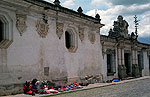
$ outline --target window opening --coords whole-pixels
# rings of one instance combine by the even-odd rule
[[[71,48],[71,36],[69,32],[67,30],[65,33],[66,43],[66,45],[67,49]]]
[[[65,32],[65,36],[64,34],[65,38],[64,45],[66,48],[66,50],[67,48],[69,52],[74,53],[76,52],[77,48],[77,36],[75,32],[75,30],[69,29],[68,28]]]

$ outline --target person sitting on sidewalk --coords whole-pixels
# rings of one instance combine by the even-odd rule
[[[26,81],[24,86],[24,90],[23,88],[25,94],[34,95],[36,94],[32,91],[32,89],[30,83],[30,81]]]
[[[31,87],[33,92],[38,93],[38,89],[37,82],[38,80],[37,79],[33,79],[32,82],[32,87]]]

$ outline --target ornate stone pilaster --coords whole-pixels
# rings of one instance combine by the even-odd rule
[[[41,19],[42,20],[38,20],[36,24],[37,31],[39,35],[43,38],[45,38],[47,36],[49,28],[49,24],[48,24]]]
[[[132,50],[132,64],[135,64],[134,57],[134,50]]]
[[[121,49],[118,49],[118,64],[121,65]]]
[[[139,71],[140,73],[139,68],[137,55],[137,51],[134,49],[132,49],[132,76],[135,77],[139,77],[140,75],[140,74]]]
[[[79,37],[81,41],[81,43],[84,39],[84,28],[79,27],[78,30],[79,28]]]
[[[138,64],[138,54],[136,49],[135,54],[135,63]]]
[[[18,14],[17,12],[16,17],[16,26],[20,34],[21,37],[22,35],[26,30],[27,26],[26,23],[27,15],[25,14]]]
[[[126,68],[124,64],[124,49],[119,48],[118,51],[118,75],[120,79],[122,79],[126,77]]]
[[[59,22],[56,22],[56,33],[60,40],[61,38],[61,37],[64,31],[63,30],[64,24]]]
[[[93,32],[89,32],[88,34],[88,38],[93,45],[96,39],[95,34],[94,32]]]
[[[135,52],[136,51],[132,50],[132,64],[136,64],[135,57]]]
[[[124,54],[124,49],[121,49],[121,59],[122,63],[121,61],[122,65],[125,65]]]

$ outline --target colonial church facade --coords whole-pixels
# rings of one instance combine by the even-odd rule
[[[100,35],[100,29],[105,25],[100,22],[101,20],[99,14],[96,14],[95,18],[82,13],[82,8],[80,7],[75,11],[65,8],[61,6],[59,0],[55,0],[54,4],[46,2],[42,0],[1,0],[0,3],[0,87],[2,87],[0,91],[7,90],[3,88],[10,87],[14,88],[18,85],[23,83],[27,80],[31,80],[36,77],[39,80],[51,80],[59,84],[64,83],[71,83],[75,81],[80,81],[84,77],[88,75],[99,76],[100,80],[98,82],[104,81],[118,77],[122,79],[128,75],[129,76],[137,77],[142,76],[149,75],[150,55],[150,45],[138,42],[137,40],[129,38],[133,35],[128,35],[128,25],[126,21],[122,17],[118,18],[118,21],[114,22],[114,29],[110,30],[109,36]],[[121,21],[121,27],[119,24]]]
[[[141,43],[137,40],[138,35],[137,34],[137,24],[136,27],[135,32],[132,32],[130,36],[130,34],[128,34],[128,26],[127,20],[126,22],[120,14],[117,19],[117,21],[114,21],[113,28],[114,29],[110,29],[109,34],[108,36],[102,35],[101,36],[102,51],[103,59],[104,59],[102,69],[104,80],[110,80],[114,78],[118,78],[123,79],[130,77],[134,77],[149,76],[150,74],[150,46],[149,44]],[[134,20],[137,21],[136,19]],[[136,18],[138,17],[134,17]]]

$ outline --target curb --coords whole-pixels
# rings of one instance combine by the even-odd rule
[[[135,78],[133,79],[123,80],[119,82],[105,83],[101,83],[101,85],[99,85],[91,87],[86,86],[88,87],[84,87],[81,89],[74,90],[70,91],[63,92],[56,94],[52,94],[42,95],[39,97],[48,97],[52,96],[61,95],[65,94],[70,93],[81,91],[93,89],[95,88],[106,87],[108,86],[121,84],[131,82],[140,80],[149,79],[150,77],[150,76],[144,76],[146,77]]]

